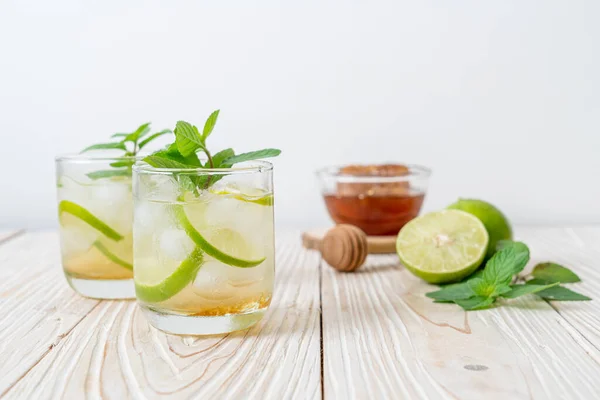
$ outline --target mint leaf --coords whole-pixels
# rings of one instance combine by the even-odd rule
[[[147,144],[157,138],[166,134],[168,134],[172,133],[172,131],[168,129],[167,129],[160,131],[151,135],[142,141],[138,145],[140,150]]]
[[[234,149],[229,148],[221,151],[217,153],[212,157],[214,166],[214,168],[228,168],[232,165],[230,164],[225,164],[223,161],[234,156],[235,154],[233,150]]]
[[[182,163],[169,158],[155,155],[151,155],[144,158],[143,161],[156,168],[165,168],[182,169],[197,168],[197,167]]]
[[[195,128],[190,124],[184,121],[178,121],[175,128],[174,132],[176,137],[176,141],[177,147],[180,153],[185,157],[189,156],[190,154],[195,153],[197,149],[204,148],[202,139]]]
[[[510,286],[506,284],[491,284],[483,279],[481,278],[472,278],[468,282],[471,288],[476,295],[483,297],[496,297],[511,290]]]
[[[112,170],[101,170],[88,173],[86,176],[93,180],[104,178],[124,176],[131,176],[131,170],[127,169],[116,169]]]
[[[495,298],[491,297],[476,296],[468,299],[454,301],[465,310],[476,310],[488,308],[495,300]]]
[[[244,153],[227,158],[224,162],[226,164],[231,164],[231,165],[242,162],[247,161],[266,158],[278,156],[282,151],[278,149],[269,148],[266,149]]]
[[[130,134],[126,133],[116,133],[112,135],[111,138],[124,137],[128,136]]]
[[[190,165],[197,168],[202,167],[202,165],[195,152],[185,157],[180,153],[175,143],[173,143],[164,150],[159,151],[152,154],[153,155],[171,159],[181,163]]]
[[[150,122],[149,122],[139,126],[135,131],[131,133],[126,136],[125,137],[124,141],[134,142],[134,143],[138,141],[139,139],[140,138],[150,132]]]
[[[513,276],[523,270],[529,259],[529,250],[527,246],[520,242],[512,242],[502,249],[495,253],[493,257],[487,262],[482,275],[482,279],[491,285],[509,284],[512,280]]]
[[[565,267],[555,263],[549,262],[537,264],[532,273],[533,277],[540,281],[543,281],[547,283],[559,282],[562,283],[574,283],[582,281],[576,274],[569,269]]]
[[[124,167],[131,167],[135,162],[136,161],[132,159],[130,160],[117,161],[109,164],[110,166],[115,168]]]
[[[556,286],[536,293],[536,294],[544,299],[548,300],[565,301],[583,301],[592,300],[591,298],[573,291],[567,288],[560,286]]]
[[[475,293],[467,281],[462,283],[448,285],[441,289],[433,292],[426,293],[426,296],[433,299],[437,301],[452,301],[464,299],[467,299],[475,295]]]
[[[555,286],[559,284],[557,283],[559,282],[548,285],[540,285],[528,284],[510,285],[510,291],[502,294],[502,297],[513,299],[527,294],[536,293]]]
[[[119,143],[104,143],[92,145],[87,147],[80,152],[80,153],[84,153],[88,151],[95,150],[113,149],[126,150],[125,144],[121,142],[117,142]]]
[[[202,142],[205,142],[208,137],[212,132],[217,121],[217,120],[220,110],[217,110],[212,113],[211,114],[206,121],[204,126],[203,131],[201,138],[202,138]]]

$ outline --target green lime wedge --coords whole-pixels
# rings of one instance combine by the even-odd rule
[[[219,195],[229,196],[238,200],[250,203],[266,206],[272,206],[274,203],[274,199],[272,194],[265,194],[261,191],[257,191],[257,194],[252,196],[239,192],[228,190],[212,191],[211,189],[211,193]]]
[[[196,278],[195,277],[203,262],[203,251],[197,246],[180,265],[175,270],[171,272],[162,268],[144,268],[143,271],[136,271],[134,279],[135,281],[136,295],[138,299],[147,302],[161,302],[167,300],[177,294]]]
[[[469,275],[477,269],[485,257],[488,244],[489,236],[482,222],[474,216],[466,212],[457,210],[445,210],[437,212],[432,212],[416,218],[405,225],[398,234],[396,246],[399,258],[409,271],[430,283],[443,283],[457,281]]]
[[[110,260],[116,264],[117,264],[129,270],[133,270],[133,265],[121,259],[110,251],[109,249],[100,242],[98,241],[97,241],[93,243],[93,246],[97,248],[100,252]]]
[[[175,205],[173,208],[174,215],[181,226],[194,243],[210,256],[228,265],[243,268],[247,268],[254,267],[262,263],[265,259],[265,257],[258,259],[244,259],[231,254],[232,251],[241,250],[240,246],[235,245],[245,243],[239,234],[231,233],[234,231],[224,228],[216,231],[214,236],[220,244],[228,246],[229,254],[223,250],[223,245],[220,250],[216,245],[211,244],[203,235],[199,233],[189,220],[182,205]],[[225,235],[226,239],[220,239]]]
[[[83,221],[109,238],[118,241],[122,240],[123,236],[99,219],[86,209],[77,204],[66,200],[64,200],[59,203],[59,217],[64,212],[72,215]]]

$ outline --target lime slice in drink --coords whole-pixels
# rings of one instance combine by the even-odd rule
[[[227,265],[243,268],[255,267],[263,262],[265,258],[256,255],[252,247],[244,238],[241,234],[228,228],[215,227],[204,229],[202,234],[198,231],[190,221],[183,206],[176,204],[173,208],[174,215],[180,225],[194,243],[210,256]]]
[[[400,260],[412,273],[431,283],[443,283],[457,281],[469,275],[477,269],[485,257],[489,239],[488,234],[482,222],[471,214],[457,210],[444,210],[442,211],[429,213],[414,219],[404,226],[398,234],[396,246]]]
[[[136,269],[134,278],[137,298],[142,301],[149,302],[161,302],[167,300],[177,294],[193,280],[202,264],[203,260],[203,251],[197,246],[179,265],[173,264],[174,268],[169,268],[168,264],[156,262],[153,267],[147,266],[143,268]]]
[[[62,213],[68,213],[83,221],[109,238],[118,241],[122,240],[123,236],[99,219],[86,209],[77,204],[67,200],[64,200],[59,203],[59,218]]]
[[[133,268],[132,264],[128,263],[127,261],[123,260],[113,253],[105,246],[101,243],[101,242],[97,241],[92,245],[94,246],[105,256],[114,263],[119,265],[127,269],[132,270],[133,270]]]
[[[242,192],[238,190],[229,187],[222,190],[211,190],[211,193],[218,195],[227,196],[241,201],[267,206],[272,206],[274,203],[273,195],[259,189],[254,189],[248,192]]]

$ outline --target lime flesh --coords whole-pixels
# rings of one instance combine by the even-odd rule
[[[412,273],[430,283],[443,283],[457,281],[469,275],[477,269],[485,257],[489,239],[488,234],[482,222],[471,214],[457,210],[444,210],[442,211],[429,213],[414,219],[404,226],[398,234],[396,246],[400,260]]]
[[[196,229],[187,217],[184,207],[176,204],[173,208],[174,214],[180,225],[195,244],[210,256],[227,265],[243,268],[247,268],[254,267],[262,263],[265,259],[265,257],[255,259],[243,258],[237,253],[243,254],[248,252],[243,251],[245,241],[242,239],[240,234],[236,234],[234,231],[224,228],[218,229],[211,233],[210,242]]]
[[[135,281],[136,295],[139,300],[146,302],[161,302],[167,300],[175,295],[185,288],[195,277],[203,262],[203,251],[197,246],[173,271],[163,265],[156,264],[158,268],[144,268],[140,270],[136,270],[135,277]]]
[[[499,240],[512,240],[512,230],[508,220],[500,210],[490,203],[481,200],[469,199],[460,199],[446,208],[451,209],[455,209],[467,212],[477,217],[484,225],[489,235],[489,243],[487,251],[486,258],[490,258],[497,251],[496,247]]]

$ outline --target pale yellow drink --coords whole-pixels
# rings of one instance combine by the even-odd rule
[[[225,170],[223,179],[194,191],[175,173],[160,174],[150,167],[137,169],[135,178],[134,257],[136,294],[140,305],[153,325],[168,332],[183,334],[212,334],[244,329],[259,321],[271,302],[274,280],[273,200],[270,163],[259,162],[260,168],[247,167]],[[202,175],[204,171],[188,172],[188,176]]]

